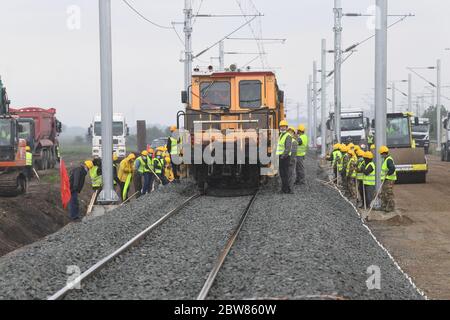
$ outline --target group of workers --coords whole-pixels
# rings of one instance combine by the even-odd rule
[[[374,208],[375,210],[379,209],[388,213],[395,210],[395,203],[393,187],[397,179],[396,169],[394,160],[389,153],[389,149],[385,146],[380,147],[378,151],[383,159],[381,171],[381,177],[382,185],[381,190],[375,190],[376,186],[376,166],[374,160],[375,145],[371,145],[369,150],[366,151],[361,147],[352,143],[346,144],[338,144],[333,145],[333,152],[326,159],[331,161],[334,175],[334,181],[342,187],[345,195],[350,198],[356,200],[357,205],[361,208],[367,209],[373,207],[372,203],[377,195],[379,194],[381,202],[381,208]]]
[[[308,137],[305,133],[306,129],[304,125],[299,125],[297,131],[294,127],[290,127],[286,120],[282,120],[279,126],[280,134],[276,154],[279,158],[279,173],[281,180],[282,187],[281,190],[282,193],[293,194],[294,185],[305,185],[305,176],[304,159],[306,155],[308,146]]]
[[[179,183],[178,168],[172,160],[173,155],[178,155],[178,141],[170,136],[166,146],[162,146],[155,149],[149,147],[139,154],[135,153],[131,153],[124,159],[120,160],[116,154],[113,154],[113,174],[114,186],[119,191],[122,202],[125,202],[134,197],[138,198],[143,195],[150,193],[161,185],[166,185],[172,182]],[[93,160],[87,160],[79,167],[71,171],[70,178],[70,187],[72,197],[69,204],[70,218],[74,221],[81,221],[79,210],[78,199],[78,194],[82,191],[85,181],[85,177],[89,175],[93,191],[98,195],[103,186],[102,168],[101,159],[97,158]],[[133,185],[135,193],[130,196],[130,190]],[[174,126],[169,129],[172,133],[177,130]]]

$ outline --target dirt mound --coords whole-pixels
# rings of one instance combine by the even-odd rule
[[[57,170],[42,173],[42,183],[33,182],[30,184],[29,191],[26,195],[15,197],[0,197],[0,256],[19,248],[25,245],[30,244],[44,237],[57,231],[69,223],[68,214],[62,207],[60,200],[59,175]],[[83,199],[80,203],[80,211],[86,212],[86,198],[89,198],[89,188],[86,188],[81,198]]]

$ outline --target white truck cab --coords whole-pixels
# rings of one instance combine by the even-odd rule
[[[364,117],[364,113],[361,111],[342,111],[340,125],[341,123],[341,141],[344,143],[352,142],[353,144],[358,145],[367,144],[367,140],[369,135],[370,129],[370,122],[368,118]],[[327,144],[333,144],[334,131],[334,113],[330,113],[330,117],[327,123],[327,128],[330,132],[329,138],[327,140]]]
[[[129,129],[126,123],[125,117],[123,114],[115,113],[113,116],[113,150],[118,156],[121,159],[125,158],[127,153],[126,143],[126,139],[129,135]],[[92,154],[93,158],[101,158],[102,154],[102,142],[101,138],[102,130],[102,123],[100,115],[96,115],[89,129],[89,135],[92,139]]]

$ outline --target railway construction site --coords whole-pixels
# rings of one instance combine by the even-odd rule
[[[446,201],[450,192],[450,113],[446,108],[446,81],[450,81],[442,66],[448,59],[446,49],[428,34],[447,36],[445,9],[450,9],[449,3],[439,0],[439,13],[417,0],[364,0],[286,1],[281,5],[255,0],[184,0],[166,4],[139,0],[99,0],[88,2],[63,0],[58,4],[6,0],[0,6],[0,36],[11,48],[0,55],[0,300],[127,300],[168,301],[153,306],[168,319],[213,318],[220,316],[256,316],[288,319],[282,301],[407,300],[450,300],[450,209]],[[41,63],[26,62],[22,39],[42,39],[35,53]],[[45,18],[45,22],[29,25],[30,14]],[[367,28],[361,28],[359,17],[366,20]],[[68,15],[63,27],[58,16]],[[18,23],[24,27],[7,34]],[[183,62],[184,73],[173,61]],[[281,65],[276,68],[268,62],[272,59]],[[404,35],[414,34],[415,44]],[[426,25],[426,36],[417,29]],[[278,32],[290,37],[274,38]]]

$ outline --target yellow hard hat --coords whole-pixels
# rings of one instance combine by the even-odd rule
[[[141,155],[144,156],[148,156],[148,154],[149,154],[147,150],[145,150],[141,152]]]
[[[361,150],[360,146],[359,145],[355,145],[354,148],[355,151]]]
[[[356,155],[359,157],[364,157],[365,152],[360,149],[359,148],[356,152]]]
[[[373,153],[369,151],[368,151],[364,153],[364,158],[372,160],[374,157]]]
[[[294,127],[292,127],[292,126],[288,128],[288,130],[294,132],[295,134],[295,130],[296,131]]]
[[[170,128],[170,132],[174,132],[177,131],[177,126],[171,126]]]
[[[93,161],[89,160],[88,160],[84,162],[85,166],[90,170],[91,169],[94,167]]]
[[[347,148],[348,147],[344,144],[341,144],[340,147],[340,151],[342,152],[346,152]]]
[[[26,146],[26,151],[31,151],[31,150],[30,146]]]
[[[281,127],[287,127],[288,126],[288,122],[286,120],[282,120],[279,125]]]
[[[355,145],[352,143],[351,143],[347,146],[350,148],[355,148]]]
[[[379,150],[379,152],[380,154],[389,153],[389,148],[386,146],[381,146]]]
[[[336,143],[333,147],[334,150],[339,150],[341,145],[338,143]]]
[[[376,147],[373,143],[370,147],[370,150],[375,150],[376,148]]]
[[[298,131],[303,132],[305,132],[306,129],[304,125],[303,126],[302,124],[298,126]]]

